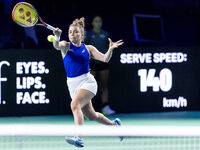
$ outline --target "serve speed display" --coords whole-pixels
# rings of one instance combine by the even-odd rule
[[[117,53],[112,63],[113,63],[112,71],[119,76],[120,80],[116,80],[122,89],[123,88],[127,90],[120,90],[116,87],[112,87],[124,96],[125,97],[120,99],[130,99],[127,101],[133,101],[132,108],[136,111],[159,111],[182,110],[198,110],[200,107],[198,99],[199,82],[199,73],[198,69],[200,65],[199,64],[199,60],[200,56],[197,48],[186,48],[176,47],[174,48],[168,47],[144,48],[134,48],[126,50],[114,51]],[[118,56],[118,63],[116,60]],[[116,73],[119,71],[120,69],[120,73]]]

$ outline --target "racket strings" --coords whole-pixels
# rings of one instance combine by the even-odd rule
[[[38,15],[37,12],[34,7],[30,4],[23,2],[19,2],[21,3],[16,4],[14,8],[13,9],[12,13],[12,17],[14,21],[15,22],[20,25],[24,27],[28,27],[33,26],[37,23],[38,19]]]
[[[56,29],[52,26],[46,23],[41,19],[43,18],[40,18],[38,12],[37,14],[37,10],[30,4],[25,2],[20,2],[16,4],[13,9],[12,14],[12,18],[14,22],[21,26],[26,27],[31,27],[35,25],[42,26],[43,26],[52,31]],[[38,21],[39,19],[41,23],[37,23]]]

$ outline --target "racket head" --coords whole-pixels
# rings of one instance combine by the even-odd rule
[[[38,21],[39,16],[36,9],[30,4],[25,2],[20,2],[18,3],[14,6],[14,7],[12,11],[12,18],[14,22],[21,26],[26,27],[30,27],[35,25]]]

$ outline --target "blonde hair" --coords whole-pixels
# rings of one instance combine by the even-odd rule
[[[78,19],[75,19],[69,27],[74,26],[80,27],[79,28],[83,34],[83,38],[82,41],[84,41],[85,35],[85,19],[86,18],[82,17]]]

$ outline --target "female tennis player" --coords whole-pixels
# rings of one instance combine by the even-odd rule
[[[96,95],[97,91],[97,84],[95,78],[90,74],[89,65],[89,59],[92,58],[104,62],[109,62],[112,56],[113,49],[123,44],[123,41],[121,40],[114,42],[109,38],[109,46],[108,51],[104,54],[98,51],[94,46],[90,45],[86,45],[82,43],[84,39],[85,33],[85,29],[84,17],[74,20],[69,27],[68,36],[70,42],[64,41],[60,41],[60,37],[62,32],[58,27],[53,32],[55,36],[53,43],[53,45],[56,50],[60,50],[62,55],[65,69],[67,77],[67,83],[70,95],[72,99],[71,104],[71,109],[74,117],[74,121],[75,125],[83,125],[84,121],[84,115],[89,120],[95,121],[107,125],[121,125],[120,119],[117,118],[113,121],[110,120],[101,113],[95,111],[92,105],[91,99]],[[83,141],[81,137],[75,137],[71,138],[67,137],[66,140],[68,143],[74,145],[78,147],[84,147]],[[119,137],[121,141],[124,137]]]

